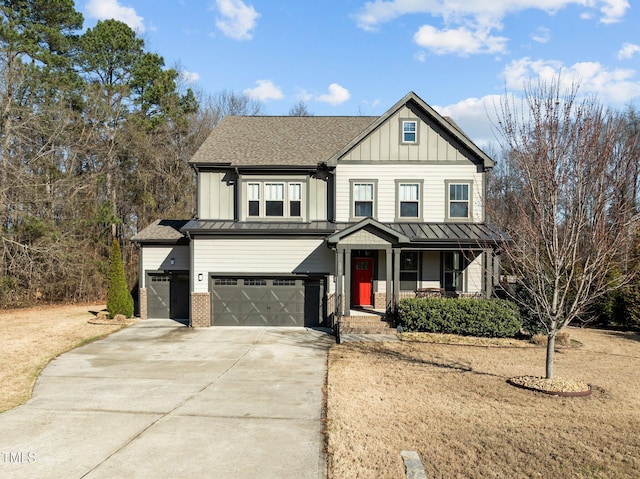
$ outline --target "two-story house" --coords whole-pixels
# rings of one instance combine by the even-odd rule
[[[189,319],[192,326],[256,325],[309,326],[324,324],[331,317],[349,316],[359,306],[393,311],[401,295],[413,295],[419,288],[439,288],[464,294],[490,295],[497,276],[500,233],[485,222],[486,173],[494,164],[452,121],[442,117],[412,91],[380,117],[252,117],[225,116],[190,161],[197,174],[197,217],[188,221],[157,221],[132,238],[140,245],[140,316]]]

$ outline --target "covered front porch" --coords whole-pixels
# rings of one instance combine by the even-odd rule
[[[328,246],[335,251],[335,270],[332,307],[328,312],[337,318],[352,317],[362,311],[369,315],[373,311],[383,313],[390,317],[395,314],[398,301],[404,297],[415,297],[417,291],[442,292],[440,295],[490,297],[499,275],[499,257],[496,251],[497,243],[494,238],[494,229],[489,239],[485,225],[467,224],[445,225],[411,224],[383,224],[368,218],[335,233],[327,239]],[[433,227],[439,229],[435,235]]]

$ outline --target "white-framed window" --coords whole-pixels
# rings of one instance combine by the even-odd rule
[[[399,218],[420,218],[420,183],[398,183],[398,214]]]
[[[301,209],[302,187],[301,183],[289,183],[288,199],[289,205],[289,216],[294,217],[301,217]]]
[[[458,219],[471,219],[471,183],[467,182],[460,182],[450,181],[446,183],[448,201],[447,202],[447,218],[455,220]]]
[[[375,188],[375,183],[371,182],[363,182],[357,181],[352,183],[353,215],[353,217],[359,218],[364,217],[374,217],[374,212]]]
[[[246,217],[251,219],[268,218],[274,219],[281,218],[285,219],[290,218],[298,219],[302,217],[303,209],[303,201],[304,195],[303,182],[299,181],[288,182],[284,181],[266,181],[250,181],[246,182]]]
[[[248,216],[256,217],[260,216],[260,183],[248,183],[247,186],[248,210],[247,213]]]
[[[413,120],[402,120],[402,143],[417,143],[417,121]]]
[[[264,186],[265,208],[265,216],[275,216],[280,217],[284,216],[284,183],[265,183]]]

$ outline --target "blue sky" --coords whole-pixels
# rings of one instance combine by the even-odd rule
[[[263,101],[266,115],[286,115],[294,104],[303,99],[312,115],[380,115],[411,90],[441,113],[452,117],[479,145],[494,141],[489,119],[504,91],[520,95],[526,82],[540,78],[549,79],[561,72],[562,82],[580,81],[580,94],[595,94],[604,105],[622,109],[629,105],[640,107],[640,5],[632,6],[629,0],[250,0],[78,0],[75,7],[84,14],[86,28],[100,20],[114,18],[127,23],[145,39],[147,49],[163,56],[168,67],[180,67],[184,81],[207,95],[230,89]]]

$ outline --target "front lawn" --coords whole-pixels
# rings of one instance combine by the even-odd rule
[[[104,309],[104,305],[81,304],[77,305],[48,306],[0,311],[0,385],[0,412],[10,409],[27,401],[31,396],[32,389],[40,371],[53,358],[77,346],[104,336],[122,328],[122,324],[104,325],[89,324],[89,320],[96,316],[92,313]]]
[[[544,375],[545,347],[502,345],[439,344],[430,342],[347,343],[332,348],[329,355],[327,430],[328,435],[329,479],[375,478],[402,478],[405,474],[400,450],[416,450],[423,462],[427,476],[440,478],[529,477],[615,478],[636,477],[640,467],[640,380],[640,334],[569,328],[569,334],[581,347],[559,349],[556,355],[556,376],[587,381],[594,386],[592,395],[585,398],[561,398],[515,388],[506,382],[511,376]]]

